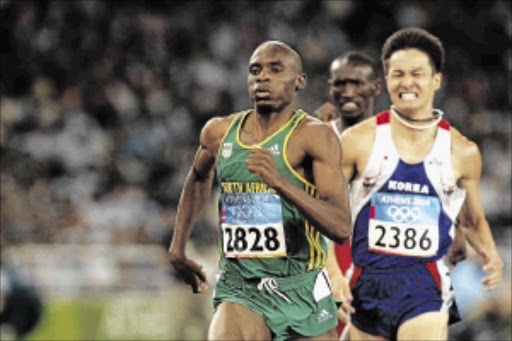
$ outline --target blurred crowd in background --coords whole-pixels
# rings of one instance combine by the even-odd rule
[[[505,261],[506,281],[510,277],[511,201],[511,127],[512,17],[509,1],[386,1],[376,3],[363,1],[184,1],[156,2],[120,1],[20,1],[0,0],[1,52],[0,101],[1,193],[1,248],[31,243],[52,244],[139,244],[168,246],[181,189],[197,148],[200,129],[209,118],[250,108],[246,82],[249,56],[261,42],[272,39],[281,40],[296,49],[302,58],[309,85],[299,95],[298,106],[311,113],[327,99],[328,68],[332,59],[349,50],[361,50],[378,61],[383,40],[399,28],[413,26],[425,28],[442,39],[446,52],[446,65],[442,87],[436,95],[436,105],[456,128],[479,145],[484,160],[481,184],[483,205]],[[216,211],[210,208],[191,234],[193,247],[216,249]],[[390,103],[385,90],[377,100],[377,111],[388,109]],[[505,330],[510,331],[510,309],[505,307],[505,313],[491,320],[508,319]],[[456,331],[466,337],[475,338],[482,329]]]

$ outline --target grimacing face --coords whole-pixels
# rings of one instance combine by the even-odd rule
[[[280,111],[287,106],[294,100],[297,90],[303,89],[306,84],[305,75],[301,74],[300,66],[295,56],[290,51],[279,45],[268,44],[258,47],[251,57],[249,64],[249,71],[247,80],[249,95],[254,104],[256,110],[260,112],[275,112]]]
[[[365,116],[369,116],[373,114],[373,108],[371,108],[373,99],[376,95],[376,86],[372,69],[370,65],[349,62],[345,60],[341,61],[335,60],[331,66],[329,85],[329,96],[331,101],[338,109],[343,118],[355,118]]]
[[[435,91],[439,89],[441,83],[442,75],[434,71],[431,64],[429,56],[424,52],[414,48],[398,50],[392,53],[387,63],[386,83],[391,101],[398,111],[405,114],[412,115],[430,116],[432,112]]]

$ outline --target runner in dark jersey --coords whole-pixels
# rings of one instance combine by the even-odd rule
[[[362,52],[350,51],[333,60],[329,69],[328,91],[329,101],[325,103],[315,111],[315,116],[329,123],[340,137],[344,130],[375,114],[375,101],[381,90],[380,70],[373,59]],[[328,257],[326,267],[333,283],[333,293],[335,298],[342,301],[343,305],[339,312],[338,334],[341,335],[346,324],[349,320],[349,316],[346,311],[353,312],[353,308],[350,304],[352,299],[348,285],[342,280],[352,262],[351,247],[351,240],[343,244],[332,243],[329,247]],[[456,224],[455,238],[448,254],[449,260],[452,265],[466,258],[466,245],[463,229]],[[349,339],[349,333],[345,332],[342,337],[343,341]]]
[[[439,39],[422,29],[408,28],[394,33],[383,46],[382,59],[388,92],[393,104],[391,108],[346,130],[341,137],[344,153],[342,165],[345,176],[350,180],[350,193],[353,224],[352,249],[353,270],[349,273],[355,311],[351,318],[351,340],[415,339],[428,340],[447,340],[447,325],[460,319],[455,303],[448,270],[444,260],[453,241],[456,219],[462,206],[461,224],[468,229],[467,239],[485,261],[484,269],[490,273],[481,281],[488,290],[494,290],[501,281],[503,264],[497,250],[480,202],[479,185],[481,170],[481,156],[476,144],[470,141],[443,119],[443,112],[433,108],[434,94],[441,85],[444,50]]]

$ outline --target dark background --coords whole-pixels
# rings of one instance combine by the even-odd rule
[[[332,59],[349,50],[361,50],[378,60],[381,46],[387,37],[399,28],[413,26],[425,28],[440,38],[446,50],[446,65],[442,87],[436,95],[435,103],[455,127],[478,144],[483,158],[481,186],[482,203],[505,262],[505,282],[500,293],[478,300],[468,290],[460,289],[462,305],[471,317],[470,322],[451,330],[451,338],[494,339],[510,334],[510,294],[511,200],[511,123],[512,17],[509,1],[242,1],[153,1],[17,1],[1,0],[0,4],[1,102],[1,238],[3,250],[9,250],[22,268],[19,252],[27,245],[110,245],[167,246],[181,189],[197,146],[200,129],[209,118],[250,108],[246,83],[248,60],[255,47],[265,40],[281,40],[295,48],[302,57],[309,84],[299,95],[298,106],[311,113],[326,99],[328,67]],[[216,212],[213,204],[202,216],[193,233],[191,243],[198,249],[216,249]],[[384,90],[377,100],[377,110],[385,110],[390,104]],[[37,284],[40,278],[33,274],[35,267],[25,271]],[[494,299],[499,307],[486,305]],[[472,264],[474,257],[471,253],[467,264]]]

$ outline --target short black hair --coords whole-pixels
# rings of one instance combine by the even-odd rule
[[[378,78],[380,74],[379,66],[375,60],[365,53],[360,51],[349,51],[334,59],[331,65],[336,61],[340,62],[345,61],[352,64],[359,65],[365,65],[370,66],[373,72],[373,79]]]
[[[390,36],[385,42],[382,48],[381,60],[384,72],[387,72],[387,63],[391,55],[398,50],[414,48],[426,53],[429,57],[432,66],[436,73],[443,71],[445,60],[445,53],[443,45],[440,39],[423,29],[414,27],[409,27],[397,31]]]

